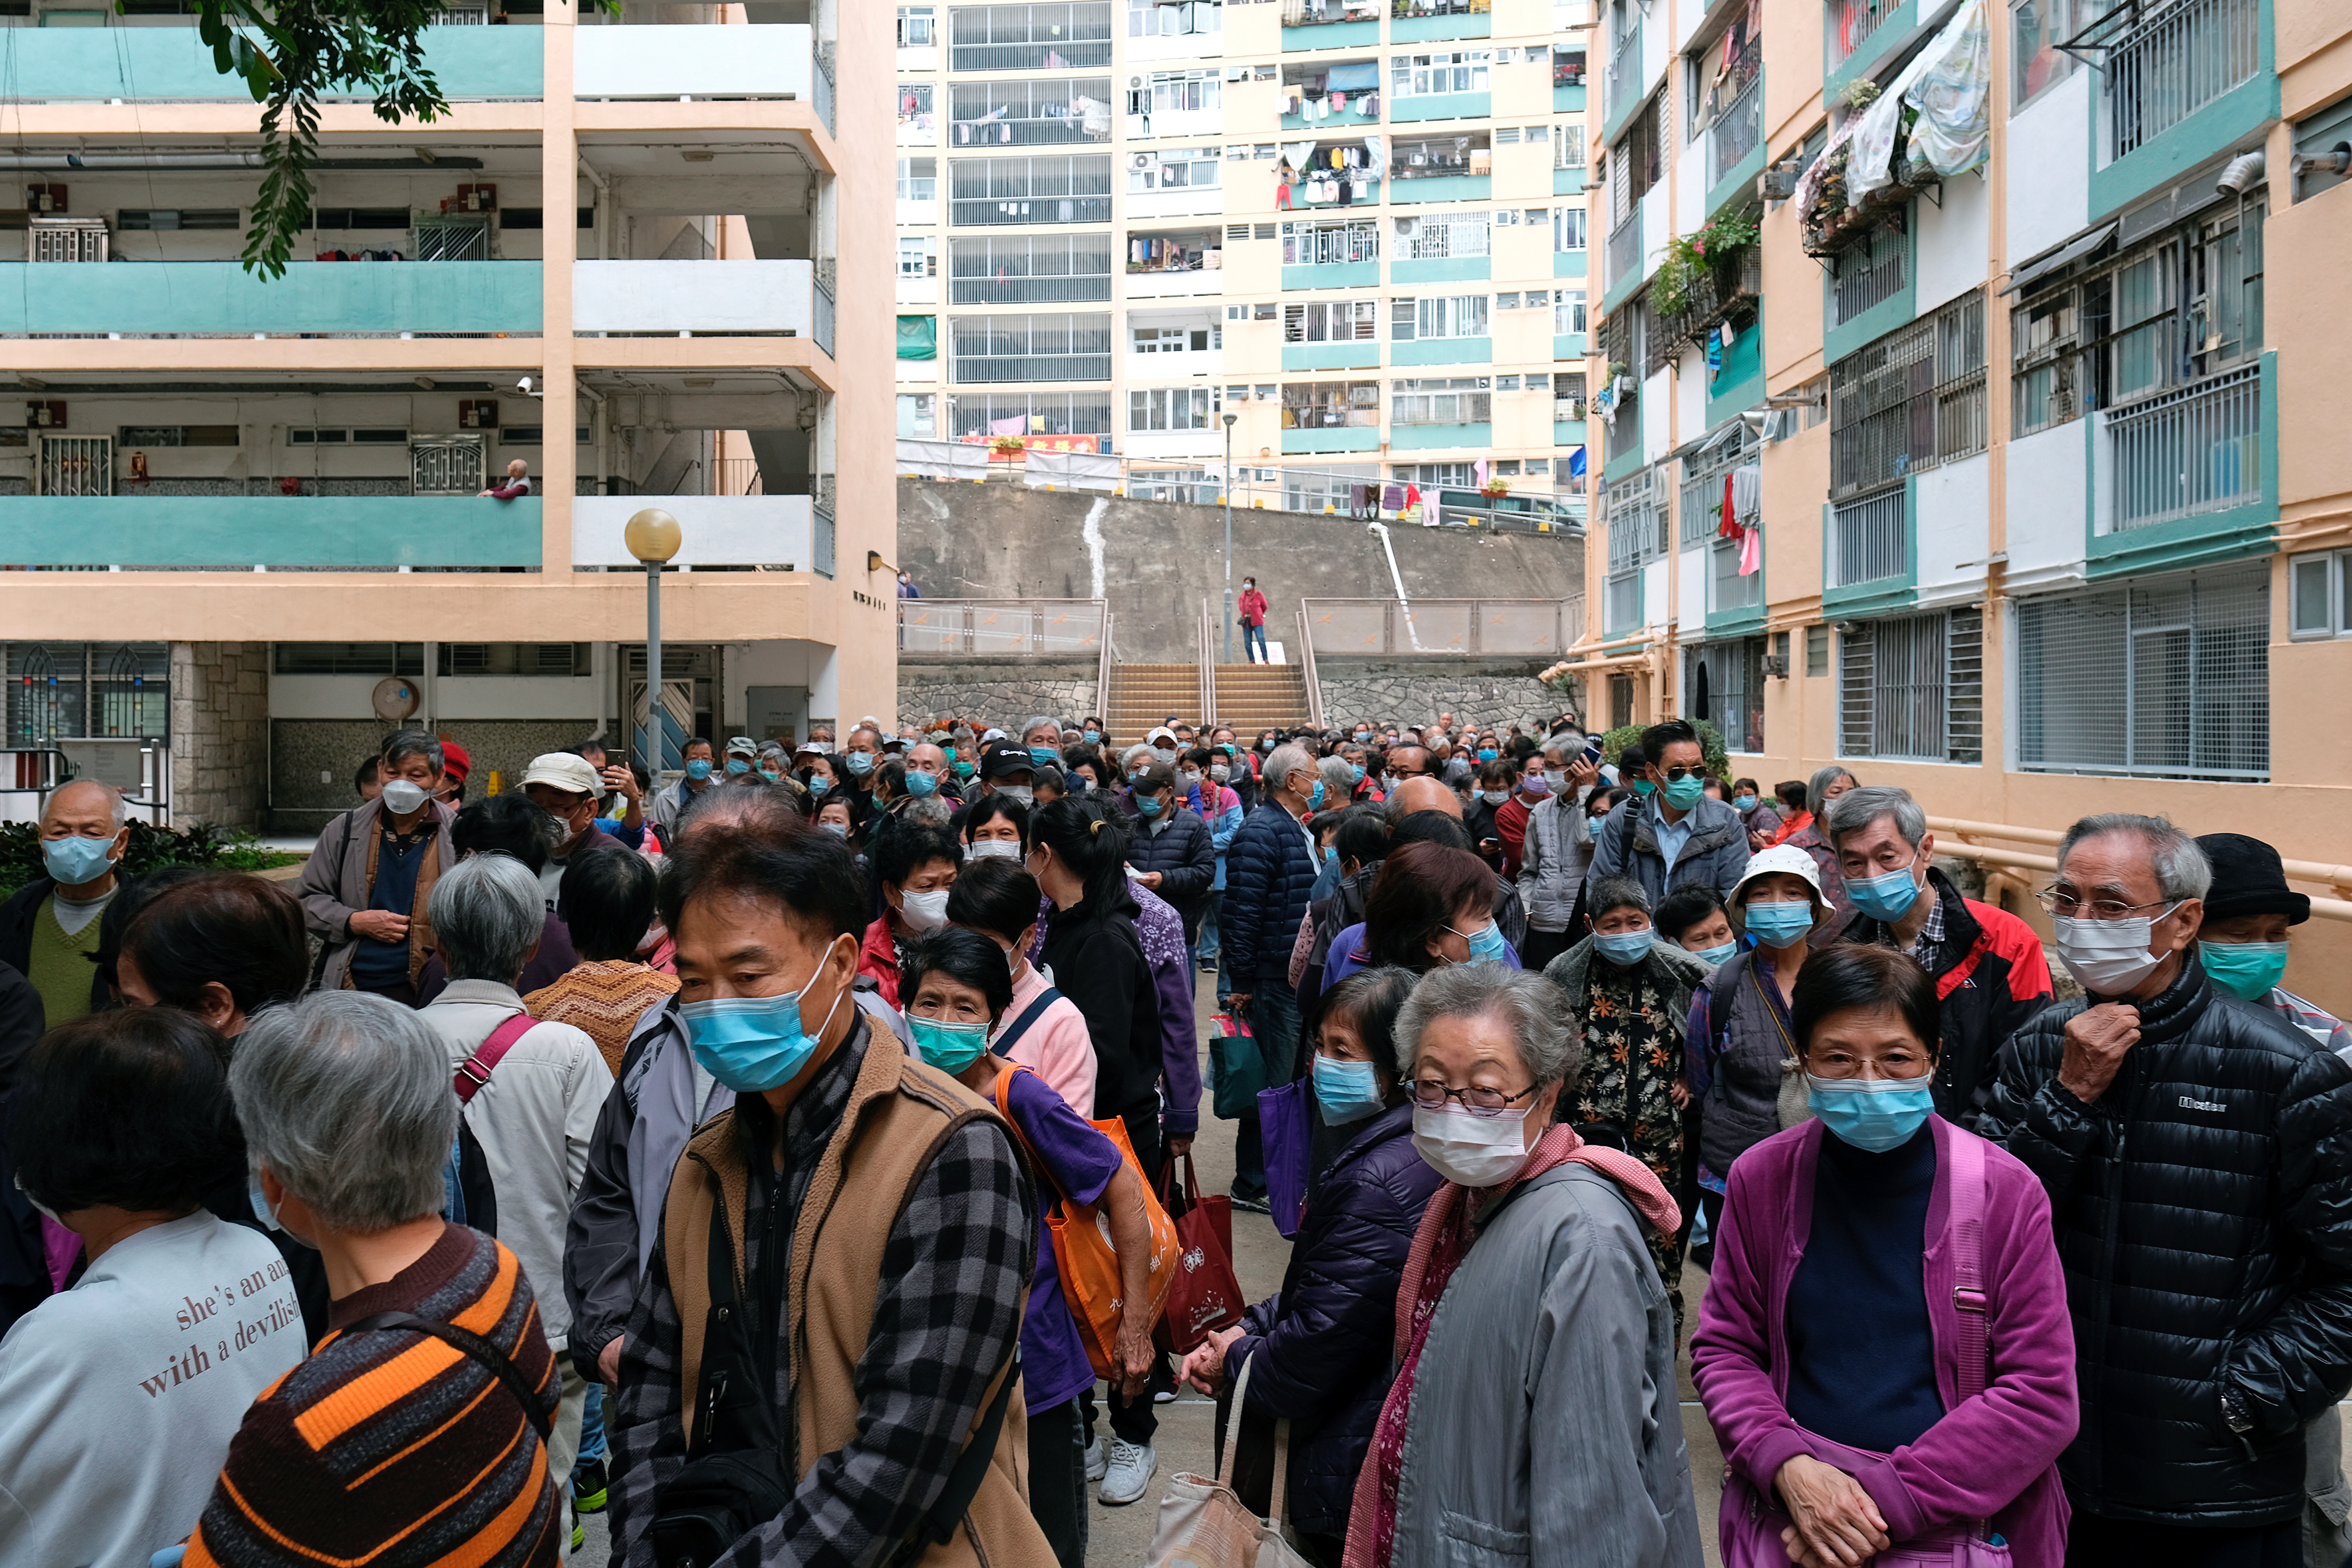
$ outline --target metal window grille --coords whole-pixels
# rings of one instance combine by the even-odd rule
[[[1832,464],[1831,496],[1839,500],[1898,480],[1906,475],[1984,448],[1986,440],[1983,296],[1969,293],[1927,318],[1888,334],[1839,362],[1831,370]]]
[[[1609,567],[1612,572],[1635,567],[1664,556],[1664,483],[1662,468],[1653,465],[1622,480],[1604,485],[1601,497],[1609,541]]]
[[[169,648],[166,643],[16,642],[4,645],[6,691],[5,709],[6,744],[23,746],[58,738],[105,736],[165,736],[169,726]]]
[[[1829,628],[1825,626],[1814,625],[1806,627],[1805,651],[1805,674],[1809,677],[1821,677],[1829,674],[1830,658]]]
[[[1077,0],[1074,2],[956,6],[950,11],[951,70],[1042,69],[1108,66],[1112,60],[1112,19],[1109,0]]]
[[[1378,261],[1380,251],[1378,223],[1373,219],[1362,219],[1339,222],[1296,221],[1282,224],[1283,262],[1286,267]]]
[[[1727,481],[1734,469],[1758,459],[1761,437],[1742,420],[1730,434],[1706,449],[1682,460],[1682,483],[1679,503],[1678,542],[1685,544],[1700,542],[1716,536],[1720,525]]]
[[[1731,751],[1756,752],[1763,751],[1762,666],[1766,645],[1761,637],[1694,645],[1684,651],[1685,711],[1714,724]]]
[[[37,493],[47,496],[101,497],[113,495],[113,440],[110,437],[40,437]]]
[[[1833,572],[1832,586],[1843,588],[1902,575],[1909,566],[1907,491],[1900,486],[1832,508],[1831,551]]]
[[[26,257],[29,261],[46,263],[74,263],[104,262],[109,259],[109,233],[103,219],[63,218],[37,218],[30,221]]]
[[[1288,342],[1314,342],[1377,340],[1377,300],[1367,300],[1289,303],[1284,306],[1285,341]]]
[[[1404,238],[1404,254],[1413,259],[1486,257],[1491,253],[1491,216],[1485,212],[1440,214],[1418,218],[1410,236]]]
[[[1048,155],[1023,158],[960,159],[950,160],[950,223],[956,226],[1108,222],[1111,216],[1112,168],[1109,154]]]
[[[1963,762],[1981,761],[1982,708],[1981,610],[1971,609],[1892,618],[1862,624],[1840,637],[1840,752],[1844,755]]]
[[[1740,575],[1741,542],[1719,538],[1707,545],[1709,560],[1709,584],[1706,609],[1709,614],[1721,614],[1759,607],[1762,603],[1763,571]]]
[[[1112,242],[1109,234],[1089,234],[957,237],[949,239],[950,297],[952,304],[1040,304],[1108,301],[1111,297]]]
[[[466,221],[418,222],[414,232],[415,255],[417,261],[476,261],[491,259],[489,219],[482,217]]]
[[[2019,763],[2025,771],[2263,781],[2269,777],[2269,587],[2266,563],[2219,572],[2178,575],[2093,592],[2022,599],[2016,602]]]
[[[1906,223],[1892,217],[1835,257],[1832,287],[1832,326],[1852,321],[1902,291],[1907,279],[1910,244]]]
[[[410,445],[412,495],[474,496],[483,488],[486,460],[486,439],[481,434],[413,437]]]
[[[1052,393],[971,394],[950,395],[948,400],[949,429],[955,438],[991,435],[1005,421],[1019,418],[1023,433],[1061,435],[1085,434],[1108,435],[1111,430],[1111,398],[1108,391]]]
[[[2177,5],[2147,6],[2140,13],[2147,17],[2108,47],[2104,69],[2115,158],[2128,154],[2253,76],[2260,67],[2261,11],[2258,0],[2180,0]]]
[[[2113,412],[2107,423],[2115,497],[2112,528],[2121,531],[2252,501],[2262,495],[2261,369],[2258,363]]]
[[[950,381],[958,384],[1080,380],[1107,381],[1110,378],[1112,324],[1109,313],[1075,313],[1026,316],[976,316],[950,318]]]
[[[950,125],[946,135],[950,145],[1036,145],[1108,141],[1110,136],[1111,80],[1110,77],[1055,79],[1022,79],[955,84],[950,89]],[[1091,121],[1076,104],[1083,98],[1104,107]]]
[[[1631,630],[1641,625],[1642,579],[1638,570],[1612,575],[1606,582],[1604,592],[1604,632],[1616,633]]]
[[[1900,0],[1830,0],[1826,12],[1825,33],[1826,67],[1832,68],[1850,58],[1891,14],[1900,8]]]

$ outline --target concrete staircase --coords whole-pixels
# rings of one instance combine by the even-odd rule
[[[1111,740],[1120,748],[1141,742],[1150,730],[1162,724],[1170,714],[1197,724],[1200,719],[1199,670],[1194,664],[1112,664],[1107,714],[1103,714]]]
[[[1240,663],[1215,666],[1216,721],[1233,726],[1242,739],[1253,739],[1256,731],[1271,727],[1290,728],[1305,724],[1310,715],[1303,668],[1296,663],[1275,665]]]

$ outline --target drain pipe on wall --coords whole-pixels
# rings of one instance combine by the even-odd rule
[[[1406,628],[1415,652],[1426,651],[1422,648],[1407,596],[1394,555],[1392,542],[1388,526],[1377,521],[1367,523],[1369,531],[1378,533],[1381,539],[1398,601],[1404,610]]]

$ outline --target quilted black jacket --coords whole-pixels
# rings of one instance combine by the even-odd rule
[[[1227,887],[1220,915],[1221,965],[1234,991],[1253,990],[1271,981],[1287,988],[1288,962],[1318,868],[1299,821],[1282,806],[1268,800],[1248,816],[1227,850]]]
[[[1215,855],[1208,825],[1195,811],[1178,809],[1171,819],[1156,833],[1139,814],[1127,819],[1131,837],[1125,859],[1138,872],[1160,872],[1163,879],[1157,891],[1180,914],[1188,943],[1196,941],[1215,872]]]
[[[2072,1310],[2079,1370],[2081,1427],[2061,1467],[2074,1506],[2107,1518],[2242,1529],[2295,1518],[2304,1504],[2304,1426],[2352,1386],[2352,1068],[2270,1012],[2213,990],[2193,960],[2163,994],[2140,1007],[2140,1037],[2105,1095],[2087,1106],[2057,1083],[2066,1023],[2088,1005],[2080,999],[2053,1006],[2028,1022],[2007,1044],[1981,1131],[2034,1170],[2047,1189]],[[2220,1399],[2231,1388],[2255,1425],[2243,1439],[2227,1430]]]

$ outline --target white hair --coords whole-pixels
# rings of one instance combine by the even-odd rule
[[[435,880],[428,900],[428,913],[450,980],[479,979],[511,986],[544,930],[546,909],[538,877],[512,856],[492,852],[471,855]]]
[[[1394,1028],[1397,1066],[1400,1079],[1411,1078],[1421,1037],[1430,1025],[1441,1017],[1501,1017],[1507,1022],[1524,1065],[1538,1088],[1576,1077],[1582,1060],[1581,1040],[1568,1021],[1559,987],[1538,973],[1507,969],[1497,964],[1472,963],[1434,968],[1420,981],[1398,1016]]]
[[[1260,773],[1264,786],[1269,792],[1286,788],[1293,772],[1313,769],[1316,763],[1306,746],[1294,742],[1286,742],[1276,747],[1266,756]]]
[[[73,779],[52,791],[44,805],[42,816],[45,824],[57,803],[68,790],[85,786],[104,791],[108,804],[111,824],[119,830],[129,820],[130,807],[124,794],[121,789],[95,779]]]

